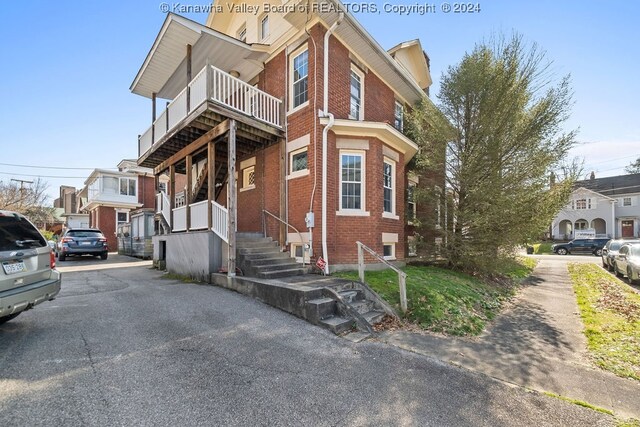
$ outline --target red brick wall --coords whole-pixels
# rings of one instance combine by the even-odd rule
[[[116,213],[114,207],[98,206],[90,211],[90,226],[92,227],[99,228],[105,236],[107,240],[109,251],[117,251],[117,238],[115,234],[116,228]]]
[[[155,178],[152,176],[138,176],[138,203],[142,203],[144,208],[155,208],[155,196],[156,192],[155,185]]]

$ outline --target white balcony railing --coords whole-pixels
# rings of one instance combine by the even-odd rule
[[[190,205],[190,230],[200,230],[208,228],[208,213],[207,211],[208,201],[206,200]]]
[[[282,101],[213,66],[209,65],[204,67],[192,80],[189,84],[189,106],[191,111],[207,100],[217,103],[224,107],[254,118],[270,125],[281,128],[282,124],[281,109]],[[139,140],[139,157],[144,154],[167,134],[173,131],[190,112],[187,106],[187,88],[185,88],[167,107],[157,118],[149,129],[142,134]]]
[[[165,193],[161,192],[156,194],[156,213],[161,213],[169,226],[171,225],[171,221],[170,216],[171,209],[169,199]]]
[[[187,231],[186,210],[186,206],[173,209],[173,221],[174,223],[172,227],[173,231]]]
[[[213,201],[212,202],[212,211],[213,221],[212,230],[223,240],[228,243],[228,210],[224,207]]]

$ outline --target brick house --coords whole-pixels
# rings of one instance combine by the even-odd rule
[[[424,98],[431,82],[428,60],[417,40],[395,46],[390,52],[384,51],[338,0],[326,3],[288,1],[287,6],[265,12],[264,2],[255,2],[260,14],[230,12],[231,1],[217,1],[204,26],[170,12],[130,88],[132,92],[151,99],[153,122],[139,138],[139,165],[153,169],[158,189],[156,204],[159,234],[154,237],[154,260],[165,261],[168,269],[201,277],[221,269],[235,274],[237,233],[262,233],[272,238],[299,261],[313,262],[321,256],[326,262],[326,272],[355,267],[358,240],[393,262],[403,263],[406,256],[405,214],[407,177],[406,166],[419,148],[402,133],[405,110]],[[156,107],[159,98],[171,101],[159,116]],[[302,6],[310,13],[299,13]]]
[[[118,165],[118,170],[95,169],[85,181],[85,187],[87,194],[86,202],[82,207],[83,211],[89,213],[89,226],[99,228],[104,234],[107,239],[109,251],[116,251],[118,246],[116,233],[118,224],[129,222],[129,215],[131,211],[145,207],[154,207],[155,203],[156,183],[152,170],[138,166],[136,160],[130,160],[124,159]]]

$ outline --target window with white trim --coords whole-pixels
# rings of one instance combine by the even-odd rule
[[[395,162],[386,158],[385,158],[383,162],[383,212],[390,214],[395,215],[395,196],[394,198],[395,190]]]
[[[434,189],[434,194],[436,201],[435,211],[436,219],[435,228],[440,230],[441,226],[441,198],[442,190],[439,186],[435,186]]]
[[[586,220],[579,220],[575,222],[575,230],[585,230],[588,228],[588,224]]]
[[[305,251],[305,245],[307,244],[299,243],[291,243],[291,257],[296,259],[296,261],[302,263],[303,261],[303,254],[304,256],[304,263],[308,263],[310,259],[308,250]]]
[[[129,220],[129,212],[127,211],[116,211],[116,224],[117,226],[128,222]]]
[[[131,196],[136,196],[136,189],[137,179],[133,178],[119,178],[119,189],[120,195]]]
[[[416,210],[415,191],[417,186],[417,182],[409,180],[407,188],[407,209],[406,214],[408,223],[412,223],[416,218],[416,214],[417,214]]]
[[[396,259],[395,254],[395,243],[383,243],[383,258],[387,260],[394,260]]]
[[[291,108],[294,109],[303,105],[308,101],[308,49],[305,49],[299,53],[292,55],[291,64],[291,92],[292,96],[291,101]]]
[[[364,211],[364,152],[341,151],[340,156],[340,210]]]
[[[260,21],[260,40],[262,40],[266,39],[269,35],[269,16],[265,14]]]
[[[575,210],[582,210],[591,209],[591,199],[589,198],[579,198],[581,199],[576,199],[572,201],[572,208]]]
[[[290,152],[289,155],[290,173],[289,177],[291,178],[308,174],[308,151],[307,147],[303,147],[303,148]]]
[[[403,131],[404,117],[404,109],[403,105],[399,102],[395,101],[394,127],[401,132]]]
[[[250,166],[242,170],[242,186],[241,190],[247,190],[255,188],[255,166]]]
[[[237,35],[237,39],[243,42],[246,42],[246,24],[245,24],[238,30]]]
[[[632,201],[631,197],[624,197],[623,200],[622,206],[632,206]]]
[[[364,89],[363,85],[364,81],[364,74],[356,67],[352,65],[351,69],[350,84],[350,108],[349,119],[362,120],[364,119],[363,114]]]

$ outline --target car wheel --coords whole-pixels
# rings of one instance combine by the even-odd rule
[[[615,264],[614,262],[613,269],[616,276],[621,278],[625,276],[618,270],[616,262]]]
[[[66,255],[62,253],[60,254],[59,255],[58,260],[61,261],[65,261],[66,259]]]
[[[0,318],[0,325],[13,319],[18,316],[21,312],[19,312],[7,316],[1,317]]]
[[[597,256],[601,257],[602,255],[602,249],[597,249],[594,254]]]
[[[639,281],[633,279],[633,272],[630,266],[627,269],[627,278],[629,283],[632,284],[632,285],[637,283]]]
[[[105,253],[105,254],[100,255],[100,257],[102,260],[106,260],[108,258],[108,254]]]
[[[559,248],[556,252],[557,252],[557,254],[561,255],[565,255],[569,252],[564,248]]]

